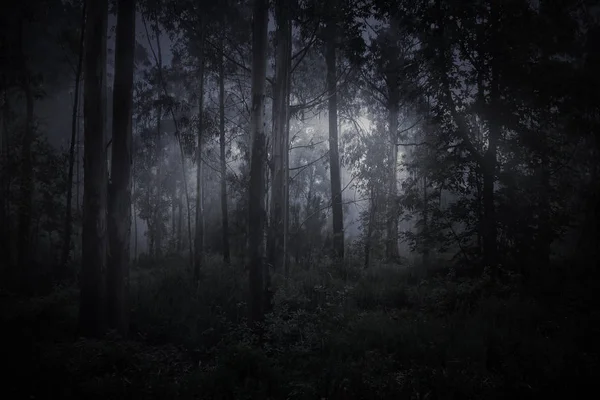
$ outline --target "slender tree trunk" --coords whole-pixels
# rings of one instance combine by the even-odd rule
[[[80,173],[81,169],[80,163],[81,163],[81,137],[81,102],[81,93],[78,102],[77,126],[77,130],[76,169],[76,207],[77,215],[80,216],[82,215],[81,208],[81,197],[80,193],[81,181]]]
[[[109,188],[108,228],[109,234],[109,252],[107,273],[108,313],[109,326],[118,330],[123,336],[127,336],[129,323],[127,302],[129,281],[130,254],[131,212],[131,180],[132,146],[133,79],[134,70],[135,30],[135,0],[119,0],[118,7],[115,60],[115,70],[113,104],[113,123],[111,169],[111,180]]]
[[[269,4],[268,0],[255,0],[253,9],[252,74],[252,94],[251,127],[252,143],[250,171],[248,244],[249,264],[249,301],[250,321],[255,322],[261,321],[264,317],[263,282],[265,246],[264,237],[266,217],[265,204],[265,193],[266,137],[264,123],[265,91],[266,70],[268,51],[268,24]]]
[[[138,235],[137,220],[137,216],[134,198],[135,198],[135,179],[133,178],[135,175],[132,170],[132,221],[134,229],[134,263],[136,263],[138,258]]]
[[[197,184],[195,234],[194,278],[196,282],[200,279],[200,272],[203,260],[204,251],[203,247],[204,237],[203,195],[202,146],[204,95],[204,65],[205,61],[204,50],[204,22],[201,22],[201,39],[199,59],[199,79],[200,85],[198,97],[199,108],[198,113],[198,123],[197,144],[196,159],[197,167],[196,182]]]
[[[156,133],[157,137],[156,154],[157,162],[156,166],[157,170],[155,191],[156,189],[156,199],[154,219],[154,224],[155,257],[158,258],[162,257],[162,172],[162,165],[163,153],[161,125],[163,109],[161,100],[163,84],[162,77],[162,54],[160,40],[160,31],[158,27],[158,21],[156,21],[155,29],[158,63],[157,67],[159,70],[159,84],[158,95],[159,99],[157,111]]]
[[[9,107],[7,87],[6,82],[1,82],[4,86],[3,97],[3,103],[0,111],[2,114],[2,120],[0,128],[2,129],[0,137],[1,142],[0,149],[0,160],[2,168],[0,172],[0,188],[1,198],[0,223],[2,231],[2,252],[5,262],[5,267],[12,268],[12,242],[10,238],[10,222],[9,218],[10,214],[9,202],[10,196],[10,180],[8,174],[9,146]]]
[[[273,115],[272,160],[273,170],[272,175],[270,219],[268,238],[268,264],[275,270],[280,272],[286,269],[287,233],[288,218],[287,213],[287,178],[289,147],[288,129],[289,119],[289,104],[291,61],[291,25],[289,3],[285,0],[276,0],[276,20],[277,24],[276,39],[277,46],[276,51],[276,66],[275,87],[273,93]],[[267,295],[271,295],[269,272],[267,268]]]
[[[491,56],[490,103],[488,119],[489,125],[489,140],[488,147],[483,158],[483,210],[484,218],[483,229],[484,265],[491,267],[494,274],[496,274],[497,256],[497,226],[495,206],[495,191],[494,187],[496,178],[497,150],[497,145],[501,135],[501,123],[497,117],[499,106],[499,71],[498,64],[500,61],[495,53]],[[495,25],[499,24],[498,6],[491,5],[491,22],[495,29]],[[498,39],[496,34],[492,34],[492,48],[497,43]]]
[[[344,246],[343,213],[341,183],[338,144],[337,107],[337,89],[336,76],[337,72],[336,61],[337,24],[334,16],[327,24],[327,30],[328,34],[326,46],[326,60],[327,74],[326,78],[328,91],[329,145],[330,177],[331,185],[333,224],[333,238],[334,254],[336,258],[343,259],[344,255]],[[330,7],[336,7],[333,3]]]
[[[388,107],[388,114],[389,136],[391,149],[390,150],[389,178],[388,201],[388,211],[386,229],[386,258],[390,261],[397,260],[399,256],[398,247],[398,213],[397,200],[398,196],[397,189],[397,174],[398,150],[397,146],[398,140],[397,134],[398,130],[398,100],[397,85],[390,87],[390,103]],[[394,85],[392,80],[389,85]]]
[[[225,84],[224,61],[224,55],[221,53],[219,67],[219,127],[220,167],[221,175],[220,180],[222,224],[222,235],[223,257],[225,263],[229,264],[230,260],[229,228],[227,194],[226,173],[226,155],[225,120]],[[223,37],[221,37],[221,51],[223,54],[224,48],[224,44]]]
[[[26,123],[24,132],[22,137],[21,164],[21,177],[20,186],[18,215],[19,215],[17,254],[18,259],[17,264],[22,278],[23,278],[29,263],[30,257],[30,244],[32,212],[33,178],[33,170],[31,149],[34,133],[34,101],[32,84],[28,69],[23,40],[23,21],[19,22],[19,46],[21,53],[21,87],[25,94],[26,106]]]
[[[61,265],[64,270],[68,261],[71,248],[72,220],[72,203],[73,181],[75,158],[75,147],[77,139],[78,114],[80,82],[83,65],[84,50],[85,28],[86,1],[83,1],[81,24],[80,28],[81,34],[80,39],[78,64],[75,76],[75,85],[73,107],[72,111],[71,132],[71,140],[69,152],[69,159],[66,207],[65,223]]]
[[[176,248],[178,253],[180,253],[182,249],[182,237],[183,215],[183,203],[181,198],[181,194],[180,192],[178,199],[178,216],[177,229]]]
[[[370,264],[370,259],[372,244],[372,238],[374,229],[376,213],[376,192],[372,187],[370,197],[370,203],[368,219],[367,226],[367,232],[364,245],[364,268],[369,268]]]
[[[87,10],[85,42],[84,121],[84,172],[85,176],[83,205],[84,211],[82,239],[82,266],[80,280],[81,291],[79,315],[80,331],[85,335],[97,336],[103,334],[105,327],[105,279],[106,257],[106,206],[107,174],[105,136],[106,60],[106,41],[108,10],[108,2],[104,0],[96,0],[88,4]]]
[[[187,173],[185,163],[185,155],[179,132],[177,132],[177,138],[179,146],[180,151],[182,174],[182,180],[185,193],[187,213],[187,226],[188,234],[189,256],[190,271],[194,268],[194,259],[195,261],[192,239],[191,216],[191,206],[188,188],[187,183]]]
[[[423,228],[422,235],[423,239],[422,258],[423,265],[428,266],[429,262],[430,248],[431,244],[429,226],[429,216],[428,203],[427,178],[423,176],[423,211],[422,209],[423,217]]]

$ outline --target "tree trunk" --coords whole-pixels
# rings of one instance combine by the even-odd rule
[[[223,37],[221,37],[221,53],[219,67],[219,135],[220,157],[220,169],[221,173],[220,182],[222,233],[223,258],[225,263],[229,264],[230,259],[229,229],[227,195],[226,171],[225,113],[225,84],[224,61],[224,44]]]
[[[86,1],[83,1],[83,5],[80,32],[81,30],[79,50],[79,56],[75,79],[75,85],[71,126],[71,140],[69,152],[69,159],[66,206],[65,224],[62,255],[61,262],[61,266],[64,270],[69,259],[71,248],[72,220],[72,203],[73,181],[75,158],[75,148],[77,137],[79,94],[81,75],[83,66],[85,30],[85,25]]]
[[[190,272],[194,267],[194,251],[192,241],[191,214],[191,206],[188,188],[187,183],[187,173],[185,163],[185,155],[179,132],[177,132],[177,140],[179,145],[181,162],[183,187],[185,192],[187,215],[187,228],[188,234],[189,256],[189,260]]]
[[[273,114],[272,161],[273,165],[271,195],[270,221],[268,238],[268,264],[276,271],[285,271],[288,216],[287,215],[287,177],[289,146],[288,130],[289,118],[289,105],[291,58],[291,25],[288,2],[284,0],[277,0],[276,5],[276,20],[277,24],[276,39],[276,67],[275,86],[273,92]]]
[[[429,226],[428,194],[427,187],[427,179],[424,175],[423,180],[423,207],[422,214],[423,220],[422,239],[423,243],[422,250],[422,259],[423,265],[427,267],[429,264],[430,248],[431,244]]]
[[[343,259],[344,253],[343,211],[339,157],[338,142],[337,111],[337,89],[336,76],[337,72],[336,61],[337,24],[333,18],[327,24],[327,30],[328,34],[326,46],[326,62],[327,74],[326,78],[328,91],[329,145],[330,177],[331,185],[333,224],[333,238],[334,256],[338,259]],[[332,3],[331,7],[335,7]]]
[[[0,192],[2,196],[2,201],[0,204],[1,209],[0,224],[2,227],[2,250],[3,258],[6,262],[5,267],[10,268],[13,266],[12,251],[11,251],[13,243],[10,238],[10,222],[9,218],[10,214],[10,178],[8,174],[9,146],[9,134],[8,130],[9,114],[9,105],[7,89],[5,82],[1,82],[5,85],[3,96],[3,105],[0,111],[2,114],[2,123],[1,127],[2,131],[1,135],[0,158],[2,168],[1,173],[0,186]]]
[[[372,239],[375,222],[376,212],[376,192],[372,187],[370,195],[370,203],[367,226],[367,232],[364,245],[364,269],[369,268],[370,264],[370,259],[372,244]]]
[[[21,175],[18,212],[19,218],[19,224],[17,252],[19,273],[23,275],[28,267],[30,256],[30,247],[32,208],[33,180],[33,170],[31,148],[33,140],[34,131],[34,114],[33,110],[34,104],[33,90],[23,46],[23,22],[19,23],[19,44],[21,52],[21,69],[21,85],[25,95],[26,105],[26,123],[24,133],[22,137],[21,168]]]
[[[499,111],[499,60],[497,54],[492,54],[490,66],[491,70],[490,89],[490,102],[488,112],[489,134],[489,140],[488,147],[484,155],[482,168],[483,172],[483,246],[484,254],[483,258],[484,266],[489,266],[496,275],[497,255],[497,226],[495,206],[495,190],[494,188],[496,176],[497,150],[497,145],[501,135],[500,119],[496,116]],[[491,22],[494,30],[499,22],[499,18],[498,7],[491,5]],[[494,50],[498,42],[498,38],[496,34],[492,34],[492,41],[491,45]]]
[[[397,199],[398,195],[397,190],[397,171],[398,151],[397,147],[398,139],[398,116],[399,112],[398,107],[398,89],[397,85],[393,86],[395,80],[390,80],[390,103],[388,107],[388,115],[389,137],[391,149],[390,148],[388,203],[388,211],[386,229],[386,257],[389,261],[393,261],[397,260],[399,256],[398,247],[398,214]]]
[[[181,197],[181,193],[180,194],[179,192],[178,203],[178,217],[177,228],[176,247],[177,253],[180,253],[182,249],[182,238],[183,216],[183,203]],[[180,187],[180,192],[181,192],[181,188]]]
[[[200,279],[200,273],[204,252],[203,246],[204,238],[203,193],[202,164],[202,147],[204,92],[204,65],[205,61],[204,50],[204,22],[201,22],[201,29],[202,33],[199,58],[199,80],[200,84],[198,104],[199,108],[198,113],[198,122],[197,145],[196,157],[197,169],[196,180],[197,186],[195,232],[194,278],[196,282]]]
[[[107,176],[105,132],[106,64],[106,40],[108,12],[108,2],[104,0],[97,0],[89,3],[87,9],[85,42],[84,121],[84,193],[83,206],[84,212],[82,238],[82,266],[80,280],[80,298],[79,321],[81,332],[85,335],[100,336],[105,330],[105,279],[106,257],[106,202]]]
[[[162,257],[162,170],[162,165],[163,153],[161,125],[163,112],[161,99],[163,86],[162,75],[162,54],[160,40],[160,32],[158,26],[158,21],[156,21],[155,30],[157,49],[157,64],[159,80],[158,98],[159,100],[157,109],[156,136],[157,143],[156,146],[157,170],[155,191],[156,189],[156,199],[154,219],[154,235],[155,257],[158,258]]]
[[[251,127],[252,144],[250,172],[248,238],[249,270],[249,301],[250,321],[254,323],[262,320],[264,316],[263,300],[264,237],[266,215],[265,206],[265,188],[266,140],[264,126],[265,89],[266,71],[268,51],[268,22],[269,4],[268,0],[255,0],[253,9],[252,74],[252,94]]]
[[[133,87],[135,36],[135,0],[119,0],[117,21],[113,107],[113,123],[111,169],[111,180],[109,188],[108,228],[109,236],[109,252],[107,273],[108,313],[109,326],[118,330],[123,336],[127,335],[129,322],[127,301],[129,281],[131,217],[131,184],[132,138]]]

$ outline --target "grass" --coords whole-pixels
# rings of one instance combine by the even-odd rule
[[[131,337],[126,341],[111,333],[101,340],[82,339],[76,336],[77,290],[69,286],[56,287],[46,296],[24,299],[4,293],[2,298],[3,354],[6,354],[8,398],[32,398],[255,399],[371,399],[375,398],[438,399],[497,399],[518,396],[541,398],[569,388],[581,388],[590,383],[598,365],[596,337],[584,328],[600,318],[583,307],[587,298],[570,285],[555,289],[566,298],[579,298],[578,310],[526,294],[516,280],[494,285],[486,275],[478,278],[457,278],[452,270],[430,272],[382,265],[364,271],[354,264],[333,268],[325,264],[294,270],[286,286],[281,275],[272,279],[280,288],[275,295],[273,312],[267,316],[261,341],[246,325],[246,277],[240,265],[226,266],[216,258],[209,259],[198,288],[192,283],[185,261],[174,257],[161,263],[138,266],[131,272]]]

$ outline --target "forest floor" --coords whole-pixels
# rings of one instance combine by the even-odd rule
[[[213,258],[206,265],[201,283],[195,287],[182,259],[172,258],[159,263],[139,263],[131,273],[131,335],[126,341],[112,333],[101,339],[83,339],[76,335],[78,291],[74,285],[59,285],[44,294],[26,298],[5,291],[0,293],[2,337],[0,349],[4,366],[4,399],[392,399],[465,399],[540,398],[562,393],[575,395],[594,383],[599,367],[600,313],[590,305],[595,292],[589,283],[586,288],[576,279],[548,279],[532,289],[523,287],[517,276],[507,277],[503,283],[493,283],[485,274],[477,278],[458,277],[454,269],[429,271],[380,265],[366,271],[349,264],[340,269],[323,263],[308,270],[296,269],[284,289],[283,278],[275,275],[273,282],[281,288],[274,297],[274,308],[265,321],[260,339],[245,325],[247,285],[239,263],[228,266]]]

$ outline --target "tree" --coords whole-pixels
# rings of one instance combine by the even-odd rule
[[[266,215],[265,205],[266,155],[266,134],[264,128],[264,117],[266,74],[268,43],[267,33],[269,6],[267,0],[254,0],[253,12],[252,51],[252,97],[251,120],[251,137],[252,141],[250,171],[249,204],[248,237],[249,272],[249,295],[250,321],[255,322],[261,321],[264,316],[263,291],[264,264],[264,238]]]
[[[343,259],[344,255],[344,237],[342,197],[341,181],[339,157],[338,135],[337,72],[336,53],[337,43],[339,39],[339,32],[337,11],[335,2],[329,5],[331,15],[328,15],[326,30],[327,34],[325,46],[325,57],[327,69],[326,81],[328,100],[329,144],[329,151],[330,173],[333,219],[333,238],[334,254],[336,258]]]
[[[275,10],[277,26],[276,37],[276,62],[275,85],[273,91],[273,107],[272,111],[273,125],[272,143],[273,147],[272,156],[272,170],[271,199],[268,252],[268,263],[277,271],[287,271],[286,259],[287,255],[288,223],[288,201],[289,113],[292,45],[292,28],[289,2],[282,0],[278,0],[275,5]]]
[[[205,39],[205,21],[202,17],[201,22],[200,46],[198,57],[199,70],[198,71],[199,88],[198,99],[198,128],[197,137],[196,160],[197,169],[196,180],[197,187],[196,206],[195,235],[194,246],[195,250],[194,269],[194,278],[197,282],[200,277],[200,271],[203,259],[204,251],[204,235],[203,194],[203,163],[202,154],[204,111],[204,105],[205,53],[204,43]]]
[[[130,252],[131,214],[132,123],[135,34],[135,0],[120,0],[118,4],[118,12],[116,42],[113,112],[112,152],[111,165],[111,172],[108,195],[108,229],[109,235],[107,279],[107,290],[108,322],[110,327],[115,328],[125,336],[128,330],[128,314],[127,304]]]
[[[21,142],[21,166],[19,200],[19,227],[17,251],[18,262],[17,263],[21,273],[24,273],[29,264],[30,254],[30,244],[33,186],[33,165],[31,148],[34,137],[34,81],[27,62],[27,58],[24,47],[23,36],[25,32],[25,15],[20,15],[17,31],[18,39],[17,43],[20,49],[19,62],[21,70],[19,78],[20,86],[25,95],[25,104],[26,108],[25,127]]]
[[[108,12],[108,0],[91,1],[87,8],[85,43],[84,125],[84,193],[83,206],[84,210],[82,240],[82,266],[80,280],[81,291],[80,296],[79,322],[82,333],[86,335],[101,335],[105,327],[105,279],[106,257],[106,213],[107,209],[106,198],[107,183],[105,129],[106,111],[106,39]]]
[[[78,63],[75,75],[75,85],[71,126],[71,140],[69,152],[69,161],[68,180],[65,223],[63,243],[63,250],[61,262],[62,268],[65,268],[68,261],[71,248],[72,218],[72,203],[73,181],[75,158],[75,147],[77,138],[78,124],[79,94],[80,90],[81,76],[83,67],[85,31],[86,0],[83,1],[80,34],[80,39]]]
[[[220,192],[222,231],[223,258],[226,263],[230,263],[229,225],[227,191],[227,174],[226,151],[225,124],[225,72],[224,45],[223,37],[221,37],[221,51],[219,59],[219,146],[220,168]]]

